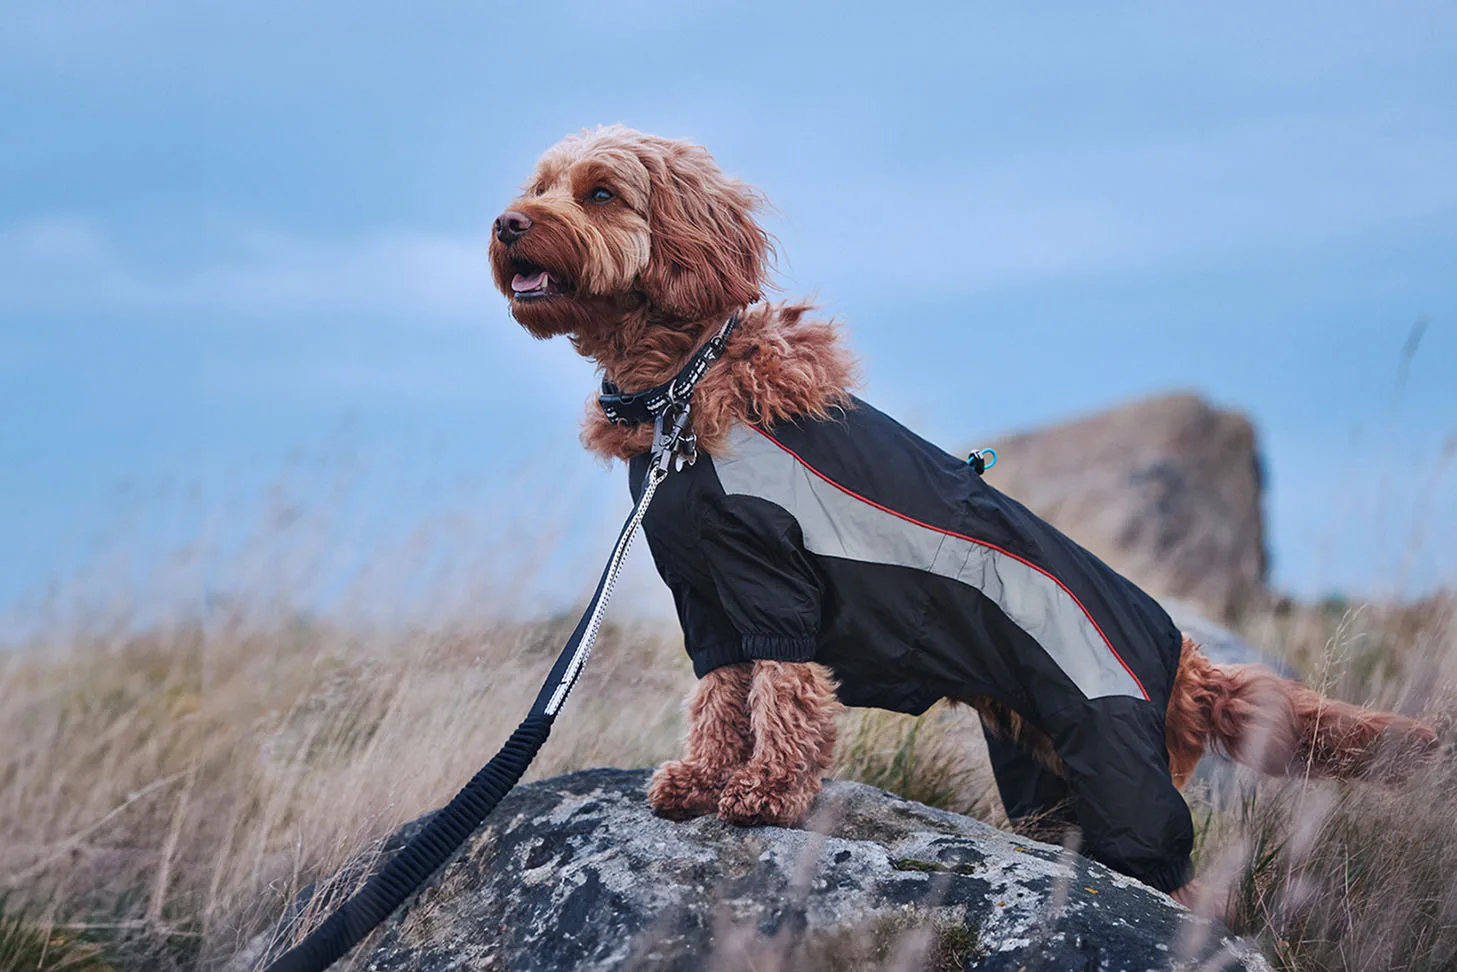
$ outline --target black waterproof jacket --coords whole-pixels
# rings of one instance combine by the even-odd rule
[[[803,419],[767,427],[737,425],[724,448],[665,478],[643,524],[658,571],[671,590],[697,676],[724,665],[756,659],[822,662],[834,671],[843,703],[918,714],[942,697],[992,696],[1049,735],[1067,771],[1061,781],[1012,744],[993,744],[994,770],[1010,817],[1047,810],[1064,798],[1083,834],[1083,853],[1161,890],[1176,889],[1189,879],[1193,822],[1170,777],[1164,739],[1164,716],[1179,657],[1181,632],[1152,598],[1020,504],[991,487],[967,463],[930,444],[866,403],[857,400],[829,420]],[[630,462],[630,487],[637,498],[650,457],[644,454]]]

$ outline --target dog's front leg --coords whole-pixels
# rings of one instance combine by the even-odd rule
[[[699,681],[688,707],[689,732],[685,759],[667,762],[655,773],[648,792],[650,805],[657,814],[674,819],[685,819],[715,812],[723,789],[734,769],[748,762],[753,749],[749,712],[749,698],[753,664],[745,662],[722,667],[710,672]]]
[[[803,818],[821,789],[821,775],[832,763],[836,734],[835,717],[842,708],[835,695],[835,685],[827,669],[815,663],[756,661],[748,697],[753,746],[751,759],[732,774],[717,805],[720,818],[737,824],[791,825]]]

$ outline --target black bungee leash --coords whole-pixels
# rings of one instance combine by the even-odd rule
[[[626,554],[659,485],[672,470],[696,459],[696,438],[689,430],[692,389],[720,355],[739,318],[734,313],[671,381],[641,393],[625,395],[605,381],[601,404],[605,414],[619,424],[655,423],[653,458],[640,495],[622,529],[592,597],[528,713],[498,753],[383,866],[355,893],[304,939],[266,967],[266,972],[322,972],[364,939],[457,851],[522,777],[548,737],[553,722],[580,675],[593,646]]]

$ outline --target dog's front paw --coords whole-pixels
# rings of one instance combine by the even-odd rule
[[[719,788],[702,767],[687,761],[671,761],[662,765],[654,774],[648,790],[649,804],[655,813],[669,819],[684,820],[714,812],[720,801]]]
[[[821,782],[817,774],[801,780],[770,776],[760,768],[746,766],[735,772],[724,787],[717,805],[719,817],[728,822],[744,826],[767,825],[787,827],[798,823],[808,812],[821,788]]]

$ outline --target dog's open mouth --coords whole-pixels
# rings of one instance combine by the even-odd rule
[[[534,300],[566,295],[571,293],[571,285],[562,275],[525,261],[514,261],[513,266],[515,274],[511,282],[513,298],[517,300]]]

